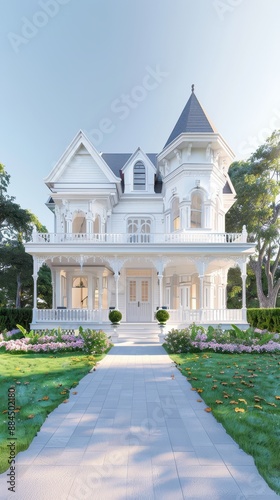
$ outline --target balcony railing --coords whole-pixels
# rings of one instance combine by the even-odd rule
[[[40,233],[34,232],[32,241],[33,243],[46,244],[88,243],[100,245],[101,244],[127,244],[131,245],[138,244],[171,244],[202,243],[226,244],[243,243],[247,242],[247,233],[223,233],[201,232],[190,232],[167,233],[163,234],[148,233],[134,234],[120,233],[116,234],[112,233],[92,234],[82,233]]]

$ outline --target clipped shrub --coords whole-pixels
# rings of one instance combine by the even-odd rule
[[[170,316],[167,310],[163,309],[159,309],[156,313],[156,318],[160,324],[165,324],[168,320]]]
[[[32,320],[32,308],[0,308],[0,331],[11,330],[15,328],[17,324],[22,324],[27,330]]]
[[[111,310],[109,314],[109,319],[113,324],[117,324],[121,321],[122,317],[122,313],[119,310],[115,309],[113,310]]]
[[[247,309],[247,320],[250,325],[256,328],[269,330],[271,332],[280,332],[280,308],[268,308],[264,309],[257,308],[253,309]]]

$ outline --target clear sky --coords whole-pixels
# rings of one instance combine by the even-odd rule
[[[212,121],[239,159],[247,157],[275,129],[280,127],[280,0],[0,0],[0,61],[1,65],[0,92],[0,161],[11,176],[9,192],[23,208],[28,208],[52,231],[52,213],[44,206],[50,194],[43,181],[79,130],[83,129],[100,152],[132,152],[139,146],[146,152],[160,152],[191,93],[191,84],[195,83],[195,93]]]

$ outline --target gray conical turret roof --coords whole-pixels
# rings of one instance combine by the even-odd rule
[[[194,92],[194,86],[192,86],[192,92],[190,97],[178,120],[169,137],[164,147],[165,148],[167,146],[182,133],[215,133],[217,132],[214,126],[210,121],[198,100]]]

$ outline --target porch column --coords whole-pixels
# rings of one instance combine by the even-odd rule
[[[159,286],[159,307],[161,308],[163,304],[163,293],[162,284],[163,276],[162,274],[158,274]]]
[[[38,273],[36,272],[32,275],[34,284],[33,289],[33,308],[36,309],[37,309],[37,285]]]
[[[93,281],[93,277],[90,275],[88,275],[88,309],[91,310],[94,308],[93,305],[93,296],[94,292]]]
[[[119,310],[119,297],[118,284],[120,276],[119,273],[115,273],[114,277],[115,281],[115,298],[116,310]]]
[[[55,288],[55,273],[53,269],[51,269],[51,276],[52,292],[52,307],[54,310],[56,301]]]
[[[72,307],[72,275],[69,275],[68,271],[66,274],[66,289],[67,305],[67,309],[71,309]]]
[[[55,308],[62,305],[61,303],[60,305],[61,299],[61,282],[60,271],[56,270],[55,273],[55,278],[56,296],[56,301]]]
[[[242,320],[245,322],[247,322],[247,316],[246,297],[246,282],[247,274],[246,267],[246,262],[244,262],[242,266],[242,271],[241,275],[242,281]]]
[[[33,257],[33,276],[32,274],[33,280],[33,316],[32,321],[35,322],[36,322],[37,318],[37,289],[38,269],[38,258],[34,256]]]
[[[204,320],[203,319],[204,302],[203,297],[204,299],[204,275],[199,275],[200,285],[200,321]]]
[[[98,273],[98,300],[99,318],[99,323],[102,323],[102,311],[103,293],[103,284],[102,279],[103,275],[103,271],[100,273]]]

